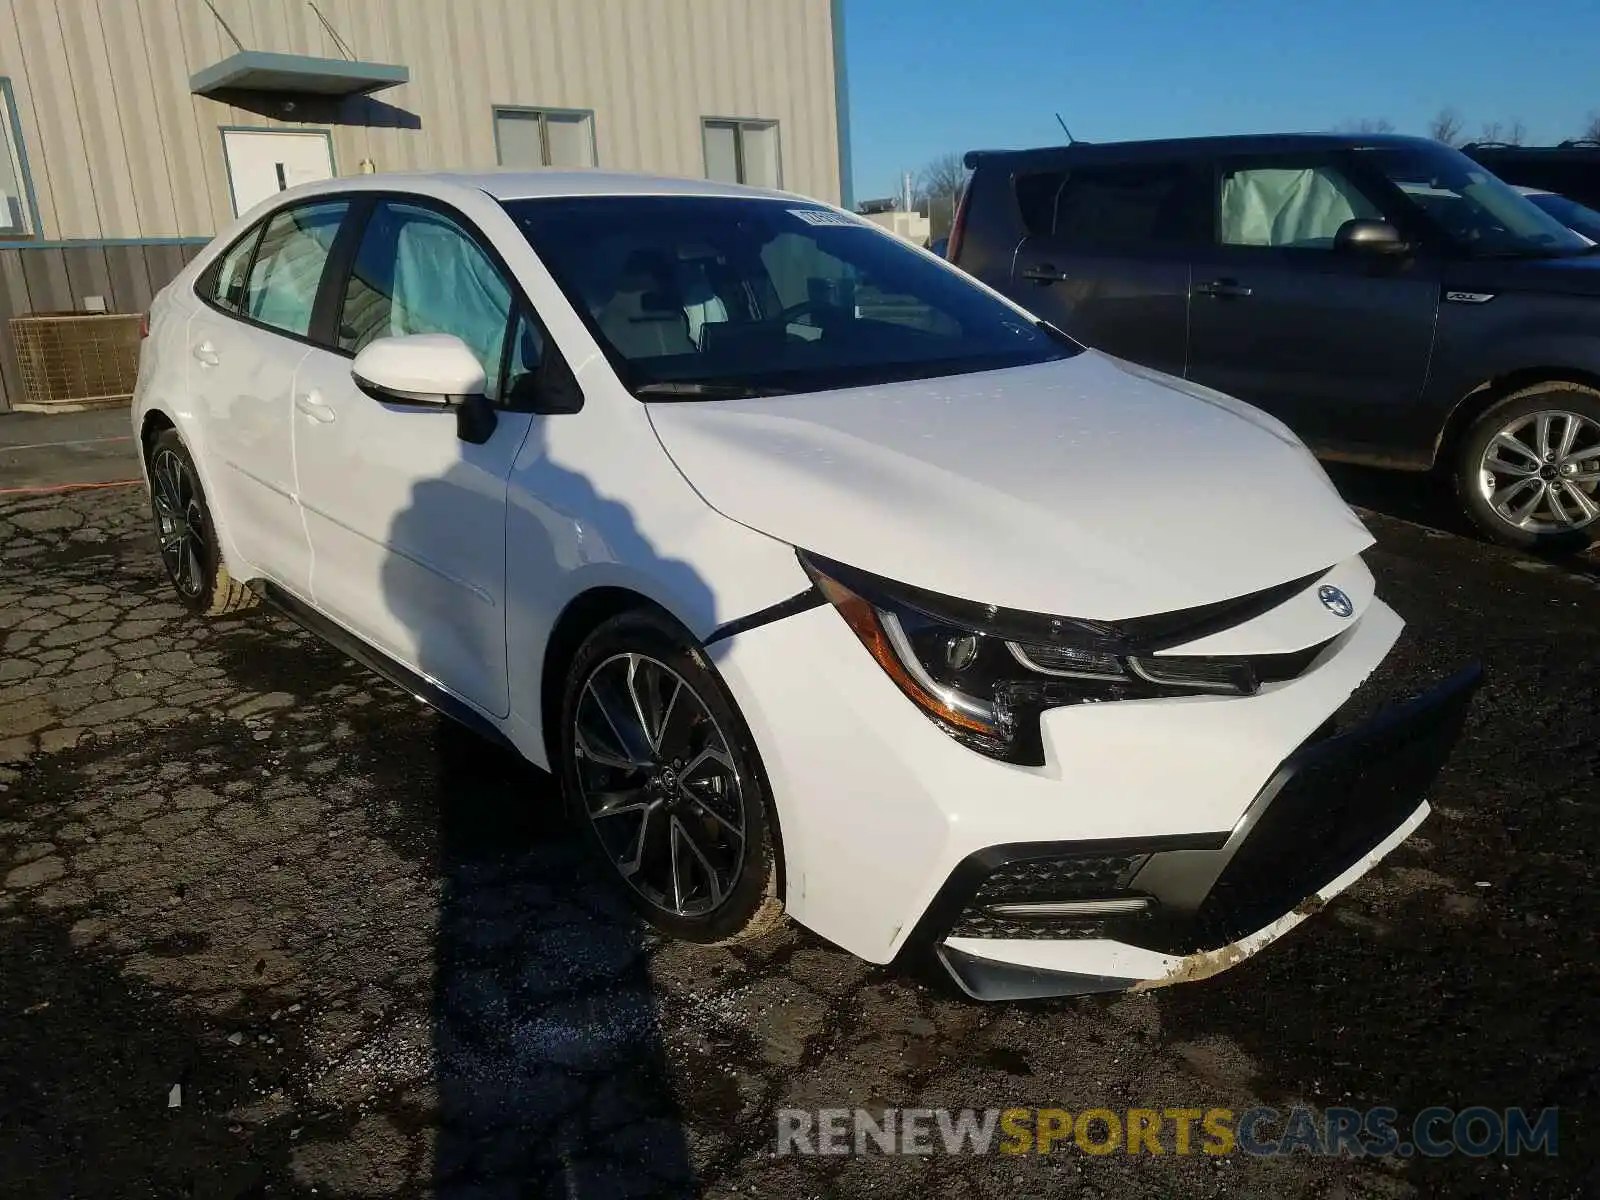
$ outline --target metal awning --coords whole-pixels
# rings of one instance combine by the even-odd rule
[[[336,97],[368,93],[409,82],[409,71],[407,66],[259,51],[242,51],[205,68],[191,76],[190,84],[193,94],[211,96],[218,92],[249,91],[310,94]]]

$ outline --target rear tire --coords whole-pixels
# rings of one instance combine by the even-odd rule
[[[1466,512],[1489,538],[1506,545],[1552,555],[1583,550],[1600,532],[1600,391],[1572,383],[1550,381],[1518,391],[1492,406],[1471,428],[1460,447],[1455,464],[1456,489]]]
[[[734,702],[692,638],[663,614],[637,609],[607,620],[583,641],[567,671],[560,716],[559,771],[568,812],[609,875],[650,925],[669,936],[699,943],[724,944],[758,938],[783,924],[771,799],[756,748]]]
[[[254,607],[260,600],[247,586],[232,579],[223,560],[213,518],[195,465],[176,429],[166,429],[151,443],[148,461],[152,516],[163,566],[180,602],[195,615],[220,617]]]

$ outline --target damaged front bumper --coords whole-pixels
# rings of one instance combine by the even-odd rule
[[[913,944],[931,949],[963,991],[979,1000],[1008,1000],[1149,988],[1206,978],[1235,965],[1281,936],[1354,882],[1409,836],[1430,812],[1424,796],[1458,738],[1482,671],[1474,665],[1420,696],[1346,730],[1331,721],[1281,764],[1232,831],[1227,834],[1070,843],[1028,843],[991,847],[962,861],[919,923]]]

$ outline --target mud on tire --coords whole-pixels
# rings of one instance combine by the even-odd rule
[[[196,615],[221,616],[251,608],[259,602],[257,594],[230,576],[222,557],[214,520],[196,466],[176,430],[167,428],[150,443],[147,463],[150,483],[151,507],[162,565],[181,603]]]

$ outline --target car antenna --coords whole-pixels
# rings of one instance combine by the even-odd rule
[[[1066,135],[1069,145],[1075,144],[1076,140],[1073,136],[1058,111],[1054,116]]]

